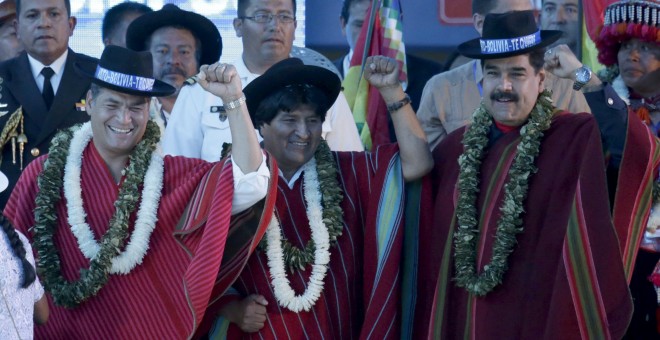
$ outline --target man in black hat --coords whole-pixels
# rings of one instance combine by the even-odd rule
[[[321,339],[344,339],[368,336],[377,339],[398,339],[400,335],[400,270],[404,214],[404,183],[420,178],[432,169],[431,156],[424,135],[398,79],[398,63],[393,59],[377,56],[366,59],[365,79],[380,92],[388,106],[397,134],[398,144],[383,145],[372,152],[332,152],[321,136],[326,112],[340,92],[340,80],[333,72],[321,67],[305,65],[297,58],[286,59],[274,65],[244,89],[249,112],[263,139],[263,146],[277,162],[278,184],[275,213],[260,247],[250,254],[246,266],[229,291],[221,299],[220,317],[209,338],[253,336],[270,339],[279,337]]]
[[[173,86],[177,89],[172,95],[156,98],[152,102],[150,113],[151,117],[157,122],[163,134],[180,90],[185,80],[198,72],[200,66],[206,64],[210,65],[218,61],[222,51],[222,42],[220,34],[216,26],[208,18],[196,13],[182,10],[173,4],[167,4],[160,10],[145,14],[133,21],[129,26],[126,33],[126,43],[128,48],[138,51],[150,51],[153,57],[154,71],[155,78]]]
[[[479,105],[483,94],[483,89],[481,84],[483,80],[482,66],[478,60],[472,60],[467,63],[448,71],[434,76],[425,85],[417,115],[428,138],[431,149],[435,148],[447,135],[469,123],[472,114]],[[564,79],[559,79],[550,75],[546,75],[544,87],[550,90],[556,107],[573,112],[590,112],[583,94],[572,90],[572,82]],[[485,15],[493,13],[502,13],[510,11],[533,10],[531,0],[472,0],[472,16],[475,29],[481,35]]]
[[[600,135],[596,120],[587,113],[569,114],[555,108],[549,94],[544,88],[546,72],[543,68],[545,47],[558,39],[562,32],[538,30],[532,10],[500,14],[490,14],[485,17],[482,37],[461,44],[458,49],[464,56],[480,59],[484,74],[482,103],[473,116],[471,124],[448,135],[434,151],[435,168],[432,174],[433,187],[426,187],[435,198],[434,206],[421,209],[423,222],[418,243],[411,249],[419,249],[419,253],[407,254],[418,258],[415,338],[479,338],[526,339],[621,338],[630,320],[632,307],[616,235],[609,212]]]
[[[244,102],[240,81],[233,66],[218,63],[202,67],[199,77],[201,86],[231,105],[227,113],[235,143],[233,155],[215,164],[181,157],[163,157],[158,153],[159,129],[149,118],[148,107],[152,97],[171,95],[175,88],[154,78],[150,52],[137,52],[116,46],[107,46],[95,71],[77,70],[91,79],[92,85],[86,97],[86,108],[91,122],[59,132],[55,137],[47,155],[30,163],[19,181],[4,211],[5,216],[22,232],[30,236],[38,255],[41,278],[49,295],[50,323],[36,329],[36,337],[50,339],[90,339],[113,338],[181,339],[193,337],[208,310],[214,316],[213,302],[230,284],[215,281],[241,266],[234,255],[250,245],[264,227],[259,225],[261,217],[267,224],[269,213],[262,217],[260,208],[248,209],[266,195],[269,174]],[[263,203],[267,213],[273,209],[271,200]],[[240,233],[230,230],[240,224]]]

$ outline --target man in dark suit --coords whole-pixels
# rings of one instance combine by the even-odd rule
[[[366,14],[371,4],[371,0],[344,0],[343,3],[340,18],[340,22],[343,34],[346,38],[350,47],[349,53],[342,58],[334,61],[335,65],[343,76],[345,77],[349,67],[354,48],[364,22]],[[406,54],[406,60],[408,81],[404,88],[406,93],[410,96],[412,108],[416,111],[420,102],[423,89],[427,81],[434,75],[442,72],[442,66],[438,63],[409,54]]]
[[[41,154],[46,153],[51,139],[57,130],[89,120],[88,116],[84,111],[84,99],[90,83],[89,78],[77,74],[74,69],[74,64],[78,64],[81,68],[94,71],[97,63],[96,59],[74,52],[68,48],[68,41],[76,25],[76,18],[70,16],[70,0],[18,0],[17,5],[17,17],[16,28],[19,39],[25,48],[25,52],[15,58],[6,61],[0,64],[0,144],[2,148],[2,161],[0,168],[9,178],[9,189],[0,194],[0,208],[3,208],[23,168],[30,162]],[[16,110],[22,106],[22,113]]]

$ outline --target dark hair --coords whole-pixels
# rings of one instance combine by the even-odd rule
[[[484,15],[489,13],[496,7],[497,3],[498,0],[472,0],[472,15],[476,14],[480,14]]]
[[[157,30],[162,28],[169,27],[181,30],[185,30],[189,31],[195,40],[195,57],[199,66],[201,58],[203,45],[200,38],[189,28],[182,25],[165,25],[155,30]],[[151,50],[151,44],[153,33],[153,31],[147,39],[144,45],[147,50]]]
[[[63,0],[67,11],[67,17],[70,17],[71,15],[71,9],[70,0]],[[16,0],[16,8],[17,18],[20,14],[21,0]]]
[[[7,236],[8,239],[14,254],[21,261],[23,269],[23,277],[22,288],[28,288],[36,279],[35,269],[26,257],[26,251],[20,238],[14,227],[4,216],[0,216],[0,224],[2,224],[2,229]]]
[[[344,0],[342,6],[340,15],[342,19],[343,17],[344,22],[348,22],[350,8],[353,4],[367,1],[370,2],[373,0]]]
[[[305,105],[311,106],[320,119],[324,121],[327,109],[329,108],[327,96],[317,87],[305,84],[297,84],[293,85],[289,85],[275,92],[263,100],[259,105],[254,116],[255,127],[259,128],[264,124],[269,124],[276,117],[279,112],[291,112]]]
[[[89,90],[91,93],[92,100],[90,101],[90,105],[94,104],[92,103],[100,94],[102,89],[106,89],[108,88],[104,87],[96,83],[92,82],[90,85]],[[146,100],[150,100],[152,98],[149,96],[140,96],[142,97]],[[108,90],[112,90],[110,89],[108,89]]]
[[[238,0],[237,3],[237,15],[238,17],[242,17],[246,15],[246,10],[250,3],[250,0]],[[292,1],[293,9],[293,14],[295,17],[296,11],[296,0],[290,0]]]
[[[102,39],[104,40],[115,33],[119,25],[128,14],[146,14],[154,11],[148,6],[140,3],[128,1],[129,2],[123,2],[116,5],[107,10],[104,16],[102,24]]]
[[[532,50],[525,54],[529,57],[529,62],[537,75],[544,65],[544,54],[547,48],[538,48],[533,50]],[[485,67],[485,63],[486,59],[480,59],[482,67]]]

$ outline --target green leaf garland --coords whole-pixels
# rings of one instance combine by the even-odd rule
[[[128,164],[124,171],[126,177],[119,190],[118,197],[114,204],[116,210],[109,223],[110,227],[101,240],[99,253],[90,263],[90,267],[81,269],[79,280],[70,282],[63,277],[61,271],[61,263],[54,240],[58,218],[56,207],[61,198],[61,192],[63,185],[63,173],[73,132],[81,127],[77,126],[59,132],[52,140],[48,158],[45,163],[43,171],[38,178],[39,193],[36,198],[34,237],[34,246],[37,251],[39,262],[39,268],[45,289],[52,295],[55,304],[69,308],[75,307],[97,293],[107,283],[113,258],[117,256],[125,245],[128,237],[129,218],[138,206],[141,186],[153,152],[160,138],[159,128],[154,122],[148,121],[143,139],[136,146],[130,155]]]
[[[504,274],[508,268],[508,258],[517,242],[516,235],[523,231],[522,221],[523,205],[528,193],[528,185],[530,176],[538,171],[534,163],[538,155],[544,131],[550,127],[555,108],[553,107],[550,92],[545,89],[540,95],[531,113],[528,121],[520,130],[521,137],[513,163],[508,174],[508,180],[504,187],[504,198],[500,209],[501,215],[497,227],[491,260],[478,275],[476,266],[479,236],[478,215],[476,206],[479,189],[479,177],[481,164],[488,141],[488,134],[493,120],[482,104],[473,114],[473,124],[468,127],[463,137],[464,153],[459,157],[458,198],[456,212],[458,224],[454,237],[455,255],[456,284],[476,296],[484,296],[501,283]]]

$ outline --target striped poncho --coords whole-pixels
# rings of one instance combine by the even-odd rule
[[[433,189],[434,206],[423,220],[417,247],[419,263],[415,304],[411,308],[414,312],[414,338],[457,339],[597,339],[621,338],[630,320],[632,305],[624,272],[617,236],[609,212],[603,158],[599,131],[595,120],[587,114],[560,114],[554,118],[550,129],[545,132],[536,162],[539,171],[531,176],[522,216],[523,231],[516,237],[517,243],[508,259],[508,267],[502,283],[484,297],[475,297],[456,285],[452,279],[455,275],[453,238],[456,222],[458,159],[463,150],[461,142],[464,130],[457,130],[437,147],[434,154],[436,167],[429,188]],[[480,233],[477,248],[477,267],[479,272],[490,260],[506,179],[521,135],[516,129],[500,137],[489,146],[480,169],[480,188],[477,206]]]
[[[357,339],[362,338],[385,339],[398,339],[400,335],[400,285],[399,264],[401,259],[403,208],[403,180],[397,145],[383,145],[372,152],[335,152],[334,157],[339,169],[338,178],[344,197],[341,205],[344,221],[344,229],[336,245],[330,247],[330,261],[322,294],[310,311],[295,313],[278,305],[272,290],[267,257],[264,251],[259,250],[251,255],[247,265],[233,287],[232,293],[222,298],[225,303],[254,294],[263,295],[269,303],[267,307],[268,314],[265,326],[258,333],[244,333],[235,325],[222,318],[217,321],[211,334],[210,339],[236,338],[297,339]],[[292,188],[280,177],[276,202],[276,214],[280,222],[283,235],[294,245],[301,248],[310,240],[311,234],[307,216],[301,175]],[[286,272],[296,294],[303,294],[311,271],[311,264],[303,271]]]
[[[163,189],[155,228],[149,240],[149,247],[142,263],[126,275],[110,275],[109,280],[99,292],[74,308],[57,307],[49,296],[50,317],[47,324],[35,328],[35,337],[45,339],[183,339],[193,337],[207,314],[215,314],[214,302],[229,287],[237,269],[245,263],[239,255],[245,249],[256,245],[253,241],[261,236],[269,222],[270,214],[261,214],[262,209],[271,212],[273,202],[269,196],[256,205],[260,207],[230,217],[232,200],[234,193],[232,165],[228,159],[215,163],[181,157],[165,156],[164,161]],[[84,151],[81,172],[82,196],[88,224],[97,239],[106,232],[111,217],[115,211],[114,204],[119,188],[95,147],[90,143]],[[34,223],[35,197],[38,191],[36,178],[43,169],[43,157],[29,164],[23,173],[3,213],[16,225],[17,229],[29,235],[29,229]],[[89,268],[89,261],[82,254],[67,222],[66,200],[62,198],[57,206],[58,222],[54,237],[55,244],[59,251],[62,274],[66,280],[78,280],[80,269]],[[135,212],[131,218],[131,232],[136,219]]]

